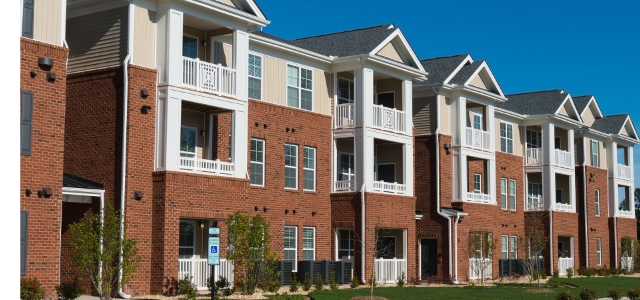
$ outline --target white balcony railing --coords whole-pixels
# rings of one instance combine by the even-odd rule
[[[380,192],[398,194],[405,194],[406,192],[406,185],[402,184],[395,183],[390,183],[382,181],[374,181],[372,190],[376,192]]]
[[[570,152],[558,149],[554,149],[553,159],[553,164],[558,165],[564,167],[569,167],[569,168],[573,167],[572,165],[571,154]]]
[[[491,141],[490,140],[490,136],[489,132],[467,127],[466,130],[466,137],[465,146],[471,147],[484,150],[489,150]]]
[[[231,176],[234,174],[234,164],[232,163],[223,162],[219,160],[212,160],[202,159],[190,157],[179,157],[179,165],[180,169],[201,172],[214,173],[212,174]]]
[[[541,200],[540,202],[528,202],[526,206],[526,210],[529,211],[537,211],[544,210],[544,204]]]
[[[400,275],[404,272],[406,277],[407,271],[407,267],[406,260],[402,259],[388,259],[376,258],[374,261],[375,272],[376,278],[376,282],[383,284],[386,283],[396,283]]]
[[[566,275],[567,273],[567,269],[570,268],[574,268],[574,258],[572,257],[568,257],[570,258],[559,258],[558,263],[558,267],[559,275]]]
[[[204,91],[220,95],[235,97],[236,79],[236,73],[234,69],[221,66],[220,64],[216,65],[196,59],[185,57],[183,57],[183,85]]]
[[[352,102],[347,104],[342,104],[336,105],[335,110],[334,124],[334,128],[346,128],[354,126],[355,116],[355,106]]]
[[[487,194],[468,192],[467,195],[466,201],[480,203],[486,204],[490,204],[491,202],[491,195]]]
[[[526,150],[526,165],[529,166],[538,166],[542,165],[542,149],[540,148],[532,148]]]
[[[619,217],[631,218],[635,218],[635,213],[634,211],[618,210],[617,212]]]
[[[632,170],[630,166],[623,165],[621,164],[617,164],[616,167],[615,172],[615,176],[618,178],[629,180],[632,180]]]
[[[334,184],[334,191],[339,192],[351,191],[355,191],[355,184],[354,180],[341,180],[339,181],[335,181]]]
[[[558,211],[569,212],[575,212],[574,208],[572,204],[559,203],[555,203],[554,208],[554,210]]]
[[[207,259],[197,259],[179,259],[179,265],[178,278],[183,279],[188,276],[195,285],[196,285],[198,290],[207,290],[207,281],[210,276],[211,267],[207,264]],[[234,281],[234,267],[232,262],[225,259],[220,259],[220,265],[215,266],[215,279],[216,281],[221,277],[225,277],[232,285]]]
[[[405,112],[398,110],[394,108],[388,108],[381,105],[373,105],[373,127],[384,129],[401,133],[406,133],[405,122]]]
[[[480,278],[480,273],[484,274],[483,275],[484,279],[492,279],[492,260],[488,258],[470,258],[469,261],[469,279],[473,280]],[[481,270],[482,266],[486,266],[484,270]]]

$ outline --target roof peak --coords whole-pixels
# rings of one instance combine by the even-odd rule
[[[392,23],[387,23],[389,24],[384,24],[367,27],[347,30],[329,33],[310,36],[309,36],[298,38],[291,40],[292,41],[297,41],[307,39],[314,38],[339,34],[350,32],[365,30],[370,29],[385,27],[388,29],[396,28],[394,24]]]

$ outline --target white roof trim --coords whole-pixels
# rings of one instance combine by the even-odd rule
[[[568,100],[570,103],[574,113],[577,115],[578,119],[579,122],[583,123],[581,115],[578,111],[574,104],[570,95],[571,94],[567,94],[567,96],[565,99],[558,108],[555,113],[559,115],[559,113],[562,107],[564,107]],[[570,116],[567,117],[571,118]]]
[[[415,65],[415,68],[417,68],[421,71],[425,72],[424,68],[417,57],[399,28],[398,28],[392,33],[376,47],[369,53],[371,56],[376,54],[384,47],[388,44],[392,42],[394,38],[398,37],[402,43],[402,45],[406,50],[409,54]]]
[[[321,54],[304,49],[299,47],[293,46],[289,44],[280,42],[276,40],[261,36],[255,34],[249,33],[250,42],[251,41],[262,43],[270,46],[286,50],[297,53],[301,55],[320,60],[326,62],[331,62],[333,59],[333,57],[325,56]]]
[[[638,140],[638,137],[637,132],[633,123],[629,115],[628,115],[626,119],[625,118],[625,122],[623,125],[620,129],[618,133],[618,135],[621,135],[622,130],[626,125],[628,123],[630,124],[634,135],[636,140]],[[629,136],[628,136],[629,138],[634,139],[633,137]]]
[[[470,55],[467,55],[467,56],[459,65],[443,82],[443,84],[449,84],[449,82],[460,70],[460,69],[468,63],[473,63],[473,60]]]
[[[600,116],[594,116],[596,119],[604,117],[604,115],[601,110],[595,98],[595,96],[591,96],[591,97],[584,109],[580,112],[580,116],[582,116],[587,109],[588,108],[590,107],[592,103],[596,106],[597,111],[599,115]]]
[[[105,193],[105,190],[101,189],[91,189],[81,188],[63,187],[62,190],[62,194],[65,195],[73,195],[84,196],[99,197]]]
[[[250,0],[243,0],[249,5],[252,10],[256,15],[257,16],[262,19],[267,20],[266,16],[262,13],[260,9],[255,2],[256,1]],[[239,1],[237,0],[231,0],[234,2]]]
[[[504,97],[504,95],[492,72],[491,71],[486,61],[485,60],[469,78],[464,84],[465,85],[469,85],[472,80],[475,76],[479,76],[479,74],[482,70],[486,70],[491,80],[497,89],[500,96]]]

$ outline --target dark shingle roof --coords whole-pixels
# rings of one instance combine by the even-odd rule
[[[100,190],[104,189],[104,185],[99,183],[94,182],[68,173],[63,173],[63,187],[79,188],[90,189],[96,189]]]
[[[461,85],[468,81],[469,79],[473,74],[480,66],[484,61],[485,60],[479,60],[467,65],[463,66],[457,73],[450,81],[449,83],[453,84],[457,84]]]
[[[425,71],[429,73],[428,78],[426,81],[416,84],[416,86],[423,85],[439,83],[444,83],[444,80],[451,75],[454,71],[463,61],[463,60],[469,56],[468,54],[460,54],[458,55],[425,59],[420,61]]]
[[[521,114],[530,115],[551,114],[555,113],[569,94],[563,92],[560,88],[555,90],[550,90],[507,95],[505,96],[508,100],[504,102],[496,104],[496,107]]]
[[[618,134],[624,125],[626,120],[629,115],[627,114],[621,114],[617,115],[612,115],[601,118],[595,120],[591,127],[594,130],[609,134]]]
[[[328,56],[333,56],[342,57],[369,53],[379,45],[392,33],[397,29],[391,24],[386,24],[377,26],[327,34],[296,39],[289,41],[290,44]]]
[[[572,99],[574,102],[574,104],[579,113],[582,113],[593,96],[594,95],[586,95],[582,96],[572,97]]]

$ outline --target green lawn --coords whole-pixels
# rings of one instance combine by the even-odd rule
[[[374,289],[374,295],[385,297],[390,300],[439,299],[459,299],[463,300],[480,299],[555,299],[555,294],[541,294],[529,293],[523,292],[529,288],[519,287],[493,287],[406,287],[402,288],[394,287],[380,287]],[[620,290],[624,296],[629,288],[640,288],[640,278],[624,277],[600,277],[596,278],[569,278],[551,279],[561,283],[566,283],[579,287],[575,288],[566,285],[556,288],[549,288],[557,293],[566,290],[577,296],[583,288],[588,288],[595,289],[598,293],[598,297],[606,297],[608,293],[607,288],[611,287]],[[364,288],[357,289],[346,289],[333,291],[327,290],[316,292],[312,292],[309,296],[316,300],[344,300],[359,295],[368,295],[370,289]]]

